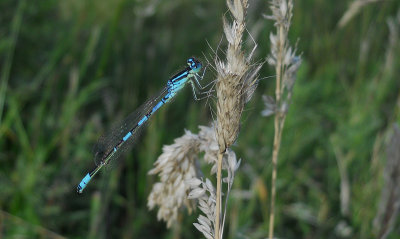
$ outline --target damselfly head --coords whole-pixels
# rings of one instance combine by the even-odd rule
[[[193,73],[197,73],[201,70],[202,66],[201,62],[196,59],[193,57],[192,57],[187,60],[187,63],[191,69],[192,69]]]

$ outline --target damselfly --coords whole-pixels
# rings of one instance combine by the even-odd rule
[[[202,63],[194,58],[189,58],[187,61],[188,66],[183,70],[168,80],[166,87],[158,94],[146,102],[137,110],[131,114],[119,125],[112,130],[109,134],[102,137],[100,139],[96,145],[94,151],[95,155],[96,167],[88,173],[86,175],[81,181],[77,187],[77,192],[82,194],[82,192],[89,182],[100,169],[111,161],[114,160],[130,147],[135,142],[140,131],[151,116],[161,107],[172,99],[187,83],[191,84],[195,99],[197,99],[196,94],[196,89],[195,84],[201,89],[203,89],[198,80],[199,75],[198,74],[202,67]]]

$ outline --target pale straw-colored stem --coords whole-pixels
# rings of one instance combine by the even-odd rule
[[[285,116],[281,117],[277,114],[275,118],[274,124],[275,130],[274,137],[273,152],[272,159],[273,169],[272,173],[271,194],[270,219],[269,224],[269,238],[271,239],[273,238],[274,226],[275,203],[276,193],[276,188],[277,168],[277,164],[279,153],[280,146],[281,142],[281,137],[284,124],[285,120]]]
[[[222,167],[223,153],[220,152],[218,155],[217,175],[217,184],[216,199],[216,203],[215,222],[215,239],[220,239],[220,223],[221,201],[221,191],[222,191],[221,187],[221,183],[222,179],[221,180],[222,171]]]
[[[277,170],[277,166],[278,152],[279,144],[277,126],[279,124],[278,119],[279,118],[275,117],[275,133],[274,138],[273,155],[272,159],[273,169],[272,173],[271,194],[271,199],[269,226],[269,238],[271,239],[273,238],[274,224],[274,219],[275,207],[274,209],[275,203],[276,189],[275,182],[276,184]]]
[[[272,167],[273,165],[271,188],[271,202],[270,209],[269,234],[269,238],[273,239],[274,225],[275,205],[276,191],[277,165],[279,152],[281,141],[281,137],[285,119],[285,113],[276,112],[274,122],[274,138],[272,160]],[[278,40],[279,48],[278,57],[276,67],[276,88],[275,92],[276,102],[279,107],[281,104],[281,97],[282,91],[281,87],[282,79],[283,54],[285,43],[284,30],[282,26],[278,28],[279,42]]]

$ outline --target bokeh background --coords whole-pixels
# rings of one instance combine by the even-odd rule
[[[228,12],[224,1],[204,0],[89,0],[39,1],[17,0],[0,0],[0,238],[199,238],[203,236],[193,227],[198,211],[190,216],[184,209],[178,223],[168,230],[156,218],[156,212],[146,209],[147,197],[157,177],[146,175],[166,144],[170,144],[187,129],[197,134],[199,125],[210,125],[212,117],[213,100],[196,102],[189,87],[153,117],[138,143],[119,163],[97,175],[81,196],[76,193],[76,186],[93,164],[92,148],[99,136],[164,86],[169,77],[185,66],[186,59],[191,56],[211,56],[223,37],[221,17]],[[374,238],[373,220],[377,214],[381,191],[385,186],[383,178],[386,159],[385,149],[395,122],[400,123],[399,107],[400,101],[400,45],[399,41],[400,21],[400,2],[393,0],[372,2],[358,8],[345,24],[338,25],[353,1],[296,0],[289,38],[302,54],[303,62],[299,71],[292,102],[284,130],[279,161],[275,232],[278,238]],[[263,104],[262,95],[275,93],[274,77],[262,80],[242,119],[242,129],[234,149],[243,162],[235,178],[234,191],[230,198],[225,238],[267,238],[273,128],[273,118],[262,117]],[[263,61],[270,52],[269,33],[274,30],[272,22],[264,19],[262,14],[269,14],[268,1],[250,0],[247,18],[247,29],[258,44],[254,57],[255,61]],[[392,234],[388,238],[400,238],[400,220],[397,216]],[[274,76],[274,69],[265,64],[261,71],[261,77]],[[243,46],[248,52],[255,46],[248,34]],[[215,80],[215,73],[209,69],[202,82]],[[348,192],[348,205],[342,205],[341,194]],[[224,49],[226,43],[223,39],[219,48]]]

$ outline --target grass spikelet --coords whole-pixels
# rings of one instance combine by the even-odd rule
[[[252,66],[241,49],[243,33],[245,29],[245,15],[248,5],[247,0],[242,1],[238,0],[232,1],[228,0],[227,5],[234,19],[232,23],[228,23],[227,19],[223,16],[223,25],[225,36],[228,42],[225,62],[217,58],[215,62],[217,73],[216,88],[218,101],[217,102],[217,125],[216,129],[217,139],[221,154],[236,141],[240,126],[240,120],[245,104],[251,97],[249,94],[257,83],[257,74],[261,66],[260,65]]]
[[[187,197],[189,188],[185,183],[185,181],[196,177],[196,173],[197,171],[195,163],[199,148],[200,140],[198,136],[186,130],[185,133],[182,137],[175,139],[174,144],[165,146],[163,148],[163,153],[159,156],[158,160],[154,163],[155,167],[148,174],[158,174],[160,177],[160,181],[154,185],[148,199],[148,206],[151,210],[156,206],[160,206],[157,215],[158,220],[163,220],[167,222],[168,229],[178,218],[178,211],[184,204],[189,210],[190,213],[195,205]]]
[[[273,14],[265,17],[273,21],[276,28],[276,34],[270,34],[271,48],[271,52],[268,58],[268,63],[275,68],[276,76],[275,100],[270,96],[265,96],[264,100],[266,108],[263,112],[264,117],[275,113],[274,126],[274,139],[272,157],[273,170],[272,173],[271,198],[269,232],[269,238],[273,238],[274,217],[275,209],[276,186],[277,170],[277,164],[283,128],[291,100],[293,88],[296,78],[296,74],[301,62],[300,56],[296,56],[296,49],[293,50],[289,45],[288,34],[291,23],[293,4],[293,0],[272,0],[270,3],[270,8]]]
[[[216,174],[216,161],[219,150],[215,135],[215,131],[213,127],[199,126],[200,131],[197,135],[186,130],[184,135],[175,139],[174,144],[163,146],[163,152],[154,164],[154,168],[148,173],[153,175],[157,174],[160,178],[160,182],[155,183],[148,198],[148,207],[151,209],[158,207],[157,219],[167,222],[167,228],[177,221],[180,208],[185,207],[191,212],[194,208],[196,204],[194,198],[198,201],[200,210],[211,220],[212,225],[215,225],[214,214],[209,213],[215,211],[215,190],[207,178],[205,184],[201,184],[199,177],[203,175],[198,165],[199,153],[203,153],[204,161],[212,166],[211,172]],[[224,169],[228,170],[228,188],[230,189],[234,176],[234,172],[237,168],[239,164],[236,160],[236,156],[233,151],[229,150],[224,156]],[[214,228],[205,234],[214,235]],[[207,201],[207,211],[201,201]],[[199,219],[200,223],[205,221]]]
[[[209,179],[199,179],[203,174],[198,166],[199,153],[203,153],[204,161],[212,165],[211,174],[217,173],[217,160],[219,150],[215,135],[215,131],[213,127],[199,126],[200,131],[197,135],[186,130],[184,135],[176,139],[173,145],[167,145],[163,147],[163,152],[154,164],[154,168],[148,174],[158,174],[160,178],[160,182],[155,183],[148,198],[148,207],[151,209],[159,207],[157,218],[166,222],[168,228],[177,221],[180,208],[186,207],[190,214],[197,202],[198,207],[204,215],[199,215],[198,220],[194,225],[206,238],[214,238],[215,234],[216,190]],[[227,171],[227,177],[223,179],[227,186],[227,199],[231,190],[236,171],[240,164],[233,150],[229,149],[223,155],[223,159],[222,168]],[[225,212],[223,216],[225,220]]]
[[[222,61],[218,57],[215,61],[217,76],[216,84],[217,100],[217,119],[216,134],[219,150],[217,169],[217,178],[215,228],[215,239],[222,238],[222,234],[223,228],[220,228],[221,204],[221,175],[223,160],[223,153],[236,141],[240,128],[240,119],[245,105],[250,99],[257,85],[257,74],[262,65],[250,65],[251,55],[247,58],[242,50],[242,40],[244,31],[246,27],[245,22],[246,11],[248,7],[248,0],[227,0],[227,5],[234,21],[230,24],[227,19],[223,16],[223,28],[228,44],[226,54],[226,61]]]

